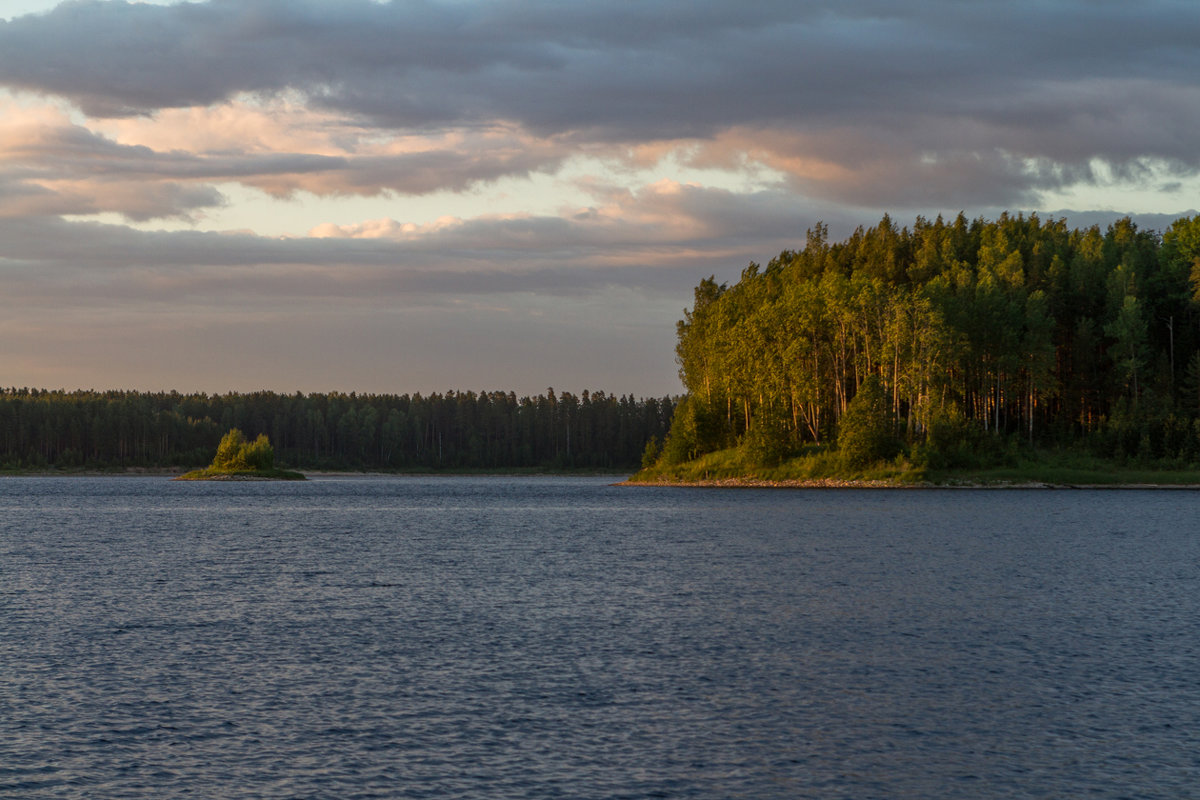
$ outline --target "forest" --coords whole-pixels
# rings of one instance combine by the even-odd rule
[[[1080,448],[1115,460],[1184,465],[1200,463],[1200,216],[1179,219],[1160,235],[1121,218],[1106,228],[1069,229],[1064,220],[1005,214],[996,219],[917,219],[911,227],[899,227],[888,217],[835,243],[822,223],[809,230],[803,248],[783,252],[764,267],[752,262],[733,286],[706,279],[694,290],[694,303],[678,324],[677,363],[687,393],[680,403],[660,464],[675,464],[737,446],[756,463],[771,463],[819,449],[839,449],[848,465],[895,457],[938,467],[972,466],[1026,448]]]
[[[662,441],[673,417],[673,399],[642,399],[585,391],[580,395],[552,390],[534,397],[507,392],[452,392],[423,395],[233,393],[220,395],[113,391],[56,391],[0,388],[0,470],[194,467],[209,463],[225,432],[237,427],[249,437],[268,436],[279,462],[296,469],[429,471],[433,470],[503,471],[516,469],[625,471],[638,465],[649,441]]]

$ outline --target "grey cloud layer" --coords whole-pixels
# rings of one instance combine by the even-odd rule
[[[484,4],[350,0],[213,0],[167,7],[74,1],[44,15],[17,18],[0,27],[0,84],[69,97],[90,114],[120,115],[222,101],[241,92],[298,91],[325,107],[405,129],[511,121],[537,133],[593,141],[635,141],[713,136],[733,125],[791,130],[810,136],[846,127],[871,126],[888,130],[898,155],[909,159],[924,152],[1005,153],[1079,164],[1094,156],[1120,162],[1146,155],[1200,166],[1193,133],[1200,124],[1200,9],[1183,2],[964,2],[944,0],[908,3],[700,2],[572,3],[505,0]],[[830,145],[822,154],[843,164],[847,156]]]
[[[682,187],[679,191],[623,197],[620,214],[606,215],[593,210],[570,218],[471,219],[407,240],[392,238],[275,239],[247,234],[137,231],[124,226],[57,220],[0,220],[6,288],[11,294],[53,307],[64,305],[64,289],[85,306],[97,301],[135,305],[150,302],[287,309],[295,304],[357,304],[379,307],[439,305],[451,297],[520,293],[578,297],[609,288],[684,295],[697,274],[737,268],[766,251],[783,249],[804,238],[794,220],[813,217],[813,210],[778,192],[741,196],[718,190]],[[664,232],[655,222],[636,222],[642,217],[683,221],[683,229]]]
[[[0,369],[47,370],[91,341],[104,376],[135,375],[104,343],[111,334],[156,365],[131,383],[192,381],[192,361],[207,359],[219,377],[236,345],[212,348],[209,342],[273,341],[246,372],[290,358],[292,375],[320,373],[315,363],[363,362],[322,387],[353,388],[399,352],[428,352],[428,376],[461,364],[464,337],[487,345],[469,375],[512,375],[517,364],[537,386],[550,363],[593,379],[600,350],[613,362],[613,386],[627,385],[630,353],[650,340],[644,330],[613,339],[608,328],[635,296],[639,316],[663,318],[645,374],[670,375],[671,323],[700,276],[734,279],[743,265],[804,242],[804,227],[824,219],[836,239],[890,211],[904,224],[916,213],[996,214],[1001,208],[1042,207],[1045,192],[1119,177],[1167,193],[1200,170],[1200,5],[1182,0],[911,0],[774,1],[424,0],[205,0],[168,6],[76,0],[45,14],[0,21],[0,87],[70,100],[83,116],[13,103],[12,120],[0,119],[0,329],[10,344]],[[521,214],[520,197],[491,216],[431,224],[339,219],[314,231],[331,238],[151,231],[67,217],[113,211],[133,220],[201,217],[233,182],[280,197],[305,191],[326,197],[455,192],[507,177],[539,174],[573,181],[599,161],[585,206],[551,214]],[[624,167],[662,166],[648,182],[675,168],[667,154],[687,166],[782,178],[768,189],[735,191],[667,183],[634,188],[604,185]],[[263,335],[231,335],[231,319]],[[1072,225],[1112,220],[1071,214]],[[1170,218],[1140,219],[1161,230]],[[495,348],[520,341],[510,357]],[[198,333],[175,330],[187,318]],[[530,342],[549,351],[531,358]],[[580,327],[581,308],[595,324]]]

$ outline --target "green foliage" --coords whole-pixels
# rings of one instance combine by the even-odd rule
[[[925,441],[915,448],[914,456],[917,461],[933,469],[981,468],[981,444],[977,429],[972,426],[956,403],[937,410],[930,419]]]
[[[788,454],[810,444],[825,444],[836,430],[844,469],[859,469],[907,451],[917,465],[933,469],[982,467],[1016,463],[1024,447],[1091,442],[1124,458],[1146,463],[1195,457],[1182,431],[1200,417],[1200,330],[1195,322],[1200,301],[1200,217],[1176,221],[1161,238],[1124,218],[1107,227],[1069,230],[1064,221],[1017,214],[970,221],[960,214],[954,221],[917,219],[911,228],[900,227],[888,217],[840,242],[829,242],[826,226],[817,225],[800,251],[784,251],[764,268],[752,262],[732,286],[706,278],[678,327],[677,361],[688,395],[667,446],[667,464],[680,464],[738,442],[744,459],[761,467],[786,463]]]
[[[274,450],[265,434],[260,434],[255,441],[243,446],[242,457],[252,470],[268,471],[274,468]]]
[[[1109,353],[1117,380],[1131,391],[1135,401],[1139,393],[1138,377],[1145,370],[1146,354],[1146,325],[1139,302],[1135,296],[1126,295],[1112,322],[1105,326],[1105,334],[1114,342],[1109,349]]]
[[[277,461],[305,469],[505,471],[562,468],[620,472],[637,466],[650,436],[662,441],[670,425],[675,401],[670,397],[639,399],[596,391],[576,395],[566,392],[521,397],[511,392],[452,392],[421,395],[229,393],[224,395],[85,391],[71,392],[0,388],[0,463],[15,469],[106,469],[190,467],[209,463],[221,439],[234,427],[246,433],[245,441],[268,435]]]
[[[1068,486],[1091,485],[1200,485],[1200,465],[1158,461],[1147,464],[1121,462],[1093,455],[1081,450],[1029,449],[1021,446],[1017,438],[997,448],[994,443],[991,452],[981,465],[943,468],[913,464],[901,456],[860,469],[848,469],[836,451],[815,447],[774,467],[756,466],[748,462],[743,447],[731,448],[708,453],[683,464],[644,471],[633,478],[633,482],[697,483],[708,482],[720,485],[767,485],[839,486],[858,485],[903,486],[916,484],[961,486],[1012,485],[1045,485]],[[1200,436],[1200,424],[1192,434]],[[1006,457],[992,459],[1002,452]]]
[[[241,471],[251,469],[244,456],[245,445],[244,436],[241,430],[237,428],[233,428],[223,436],[211,465],[214,470]]]
[[[647,443],[642,455],[641,464],[642,469],[648,469],[654,466],[659,460],[662,454],[662,448],[656,436],[651,436]]]
[[[1181,408],[1191,416],[1200,416],[1200,349],[1188,359],[1181,387]]]
[[[842,418],[838,428],[838,449],[842,462],[848,467],[857,469],[877,461],[890,459],[900,450],[900,444],[895,435],[893,420],[878,377],[871,375],[859,388]]]
[[[1172,277],[1186,278],[1190,283],[1190,287],[1194,298],[1200,302],[1200,216],[1185,217],[1175,221],[1162,236],[1162,260]]]
[[[789,432],[785,421],[772,409],[764,408],[752,421],[742,438],[741,447],[748,461],[756,466],[769,467],[779,465],[789,453]]]
[[[247,442],[241,430],[234,427],[222,438],[210,468],[216,471],[236,472],[251,471],[269,471],[274,469],[274,450],[265,434],[261,434],[252,442]]]
[[[712,408],[697,396],[687,396],[677,404],[669,432],[664,443],[662,456],[667,464],[679,464],[692,459],[702,453],[719,449],[720,445],[721,426],[719,418]]]

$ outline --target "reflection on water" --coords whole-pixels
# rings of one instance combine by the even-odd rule
[[[421,478],[322,480],[301,484],[181,484],[153,478],[43,479],[0,479],[0,796],[39,797],[629,797],[1185,797],[1200,783],[1200,679],[1195,622],[1200,616],[1199,495],[1189,492],[819,491],[620,489],[601,479]]]

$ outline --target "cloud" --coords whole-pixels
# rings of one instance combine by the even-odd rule
[[[536,140],[502,125],[433,135],[391,135],[334,119],[326,114],[289,109],[285,103],[278,118],[274,108],[235,103],[210,109],[166,110],[154,121],[143,118],[112,121],[92,127],[71,120],[66,113],[48,106],[31,107],[0,103],[0,181],[8,187],[0,192],[0,216],[82,215],[114,212],[136,221],[172,217],[193,218],[196,213],[225,203],[217,184],[238,183],[284,199],[302,191],[318,196],[420,195],[436,191],[463,191],[479,183],[555,170],[568,155],[562,144]]]
[[[361,309],[437,307],[461,298],[522,295],[567,298],[572,302],[616,288],[659,296],[678,295],[711,273],[733,281],[743,266],[802,244],[806,228],[825,221],[835,239],[848,235],[862,220],[857,211],[819,206],[783,189],[743,193],[667,180],[636,188],[590,181],[584,185],[593,202],[552,215],[494,214],[468,218],[448,216],[423,224],[385,218],[346,224],[323,223],[300,237],[267,237],[248,232],[144,231],[118,225],[56,219],[0,219],[0,240],[5,241],[6,287],[11,296],[50,308],[98,303],[136,308],[139,304],[177,304],[181,307],[286,309],[295,307]],[[1074,211],[1049,214],[1069,217],[1073,225],[1115,219],[1120,213]],[[1142,226],[1164,229],[1174,215],[1137,215]]]
[[[380,131],[418,133],[505,128],[516,146],[493,148],[472,161],[468,145],[333,164],[299,164],[280,153],[280,163],[209,164],[270,191],[367,192],[381,186],[403,192],[424,192],[558,167],[566,145],[618,147],[651,142],[732,143],[731,131],[756,132],[754,152],[766,164],[821,163],[825,178],[791,172],[805,190],[858,203],[873,185],[891,203],[918,187],[917,201],[950,205],[977,197],[967,186],[994,184],[998,203],[1022,201],[1063,182],[1090,180],[1087,165],[1097,158],[1127,172],[1147,158],[1171,163],[1190,174],[1200,167],[1193,134],[1200,126],[1200,13],[1187,3],[995,2],[767,2],[736,6],[725,2],[608,4],[504,0],[487,4],[350,0],[212,0],[168,6],[81,1],[0,25],[0,84],[69,99],[90,115],[117,117],[227,104],[245,96],[298,98],[310,111],[334,115]]]
[[[5,280],[0,328],[26,367],[75,341],[112,341],[168,373],[175,358],[155,355],[155,343],[169,341],[193,363],[224,361],[188,342],[231,343],[228,326],[255,332],[258,366],[306,360],[271,331],[288,319],[303,321],[305,351],[346,364],[349,345],[365,353],[359,374],[388,359],[392,340],[428,350],[425,367],[453,357],[455,336],[500,363],[501,342],[563,342],[582,349],[556,360],[547,344],[538,361],[594,365],[641,343],[645,331],[605,340],[604,323],[642,314],[663,313],[665,374],[670,375],[671,324],[698,279],[735,280],[742,267],[803,243],[805,229],[822,220],[836,239],[890,211],[901,225],[917,214],[997,215],[1002,209],[1110,206],[1116,212],[1066,212],[1071,220],[1106,220],[1142,208],[1141,223],[1161,228],[1172,203],[1188,203],[1199,176],[1200,12],[1186,2],[1097,0],[758,2],[647,0],[636,3],[542,0],[211,0],[167,5],[71,0],[43,14],[0,20],[0,260]],[[1112,200],[1092,205],[1087,187],[1103,188]]]
[[[818,221],[814,211],[777,192],[746,196],[723,190],[662,182],[633,191],[613,186],[591,186],[596,203],[558,216],[496,215],[473,218],[446,218],[425,225],[383,219],[348,225],[321,225],[307,237],[287,238],[194,231],[139,231],[118,225],[52,220],[0,220],[0,234],[9,264],[7,288],[16,296],[48,306],[101,303],[132,307],[142,303],[177,303],[181,306],[286,308],[301,305],[387,308],[438,306],[453,298],[526,294],[578,299],[617,288],[659,295],[680,293],[709,273],[733,270],[803,240],[797,220]]]

